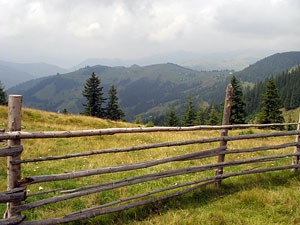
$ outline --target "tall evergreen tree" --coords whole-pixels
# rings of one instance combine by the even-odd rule
[[[83,114],[97,117],[104,118],[105,114],[105,112],[103,106],[102,106],[105,101],[103,97],[103,87],[99,87],[101,82],[94,72],[93,72],[89,78],[86,81],[83,92],[82,91],[83,96],[87,99],[87,104],[83,104],[84,108],[84,110]]]
[[[187,102],[186,110],[185,114],[184,125],[187,126],[193,126],[197,124],[197,112],[196,112],[194,104],[191,96],[189,96]]]
[[[170,112],[168,113],[166,121],[166,126],[179,126],[180,124],[179,125],[179,120],[174,109],[172,108]]]
[[[230,124],[244,124],[245,122],[246,113],[245,110],[245,105],[246,105],[243,99],[243,95],[242,88],[238,79],[234,76],[233,76],[231,80],[231,85],[232,83],[233,89],[232,104],[231,109]]]
[[[109,101],[107,104],[107,108],[106,115],[108,119],[115,120],[119,120],[123,118],[124,116],[124,115],[123,111],[119,108],[118,102],[117,91],[113,84],[109,91]]]
[[[284,122],[284,119],[280,110],[281,106],[281,101],[276,87],[273,79],[270,79],[266,85],[266,91],[263,95],[262,107],[262,111],[259,113],[258,118],[259,123],[265,124],[272,123],[280,123]]]
[[[212,106],[211,110],[209,114],[209,120],[207,122],[208,125],[216,125],[220,124],[221,120],[220,122],[220,116],[216,108],[216,106]]]
[[[199,107],[198,114],[198,124],[200,125],[204,125],[205,123],[206,118],[206,114],[205,110],[201,107]]]
[[[1,82],[0,80],[0,105],[6,105],[8,104],[7,99],[7,95],[5,91],[4,92],[4,87]]]

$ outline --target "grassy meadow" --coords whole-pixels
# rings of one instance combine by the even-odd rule
[[[222,188],[217,188],[211,185],[184,195],[161,202],[116,213],[101,216],[86,220],[75,222],[70,224],[194,224],[300,224],[300,216],[298,212],[298,207],[300,203],[300,181],[299,172],[294,173],[288,170],[284,171],[235,177],[224,180]],[[74,138],[22,140],[24,146],[23,159],[58,155],[102,149],[135,146],[160,142],[167,142],[203,138],[216,137],[220,135],[220,131],[197,131],[193,132],[154,133],[136,134],[122,134],[106,136]],[[220,143],[211,143],[145,150],[127,153],[107,154],[43,162],[22,164],[22,177],[49,174],[58,174],[70,171],[104,167],[153,160],[218,147]],[[71,212],[106,203],[161,188],[202,178],[213,175],[214,171],[205,172],[162,179],[73,199],[48,205],[23,212],[29,220],[34,220],[59,217]],[[117,127],[135,127],[138,125],[122,122],[117,122],[76,115],[67,115],[52,113],[29,109],[23,109],[22,131],[46,131],[95,129]],[[62,187],[68,189],[139,175],[167,170],[217,162],[217,157],[207,159],[170,163],[139,170],[92,176],[86,178],[82,178],[30,185],[27,188],[28,194]],[[296,137],[281,137],[279,138],[265,138],[254,140],[237,141],[228,143],[229,149],[238,148],[245,148],[281,144],[294,141]],[[225,173],[248,169],[258,166],[261,168],[287,165],[291,165],[291,158],[268,162],[251,164],[225,168]],[[293,148],[226,156],[226,161],[293,152]],[[0,191],[6,191],[6,158],[0,158]],[[229,131],[229,135],[269,132],[271,130],[246,129]],[[7,107],[0,106],[0,128],[7,128]],[[57,193],[28,197],[26,203],[58,195]],[[0,204],[0,212],[3,216],[6,205]]]

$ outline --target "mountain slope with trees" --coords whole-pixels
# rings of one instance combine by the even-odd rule
[[[281,106],[288,110],[295,109],[300,106],[300,92],[299,88],[300,84],[300,66],[296,66],[291,70],[274,77],[274,83],[278,89],[279,95],[281,99]],[[254,114],[260,111],[261,107],[261,103],[263,99],[262,95],[266,90],[267,83],[269,80],[264,81],[256,83],[252,89],[245,93],[246,108],[247,114]]]
[[[26,82],[7,91],[11,94],[20,94],[24,95],[24,106],[31,107],[51,111],[62,111],[65,107],[69,113],[78,113],[83,112],[82,102],[84,104],[84,99],[82,95],[83,88],[88,77],[94,72],[101,80],[104,92],[107,93],[113,83],[118,92],[120,106],[124,112],[127,120],[133,121],[137,115],[144,114],[157,115],[161,112],[166,112],[171,107],[179,108],[183,111],[187,95],[192,95],[197,103],[210,100],[205,98],[209,94],[209,90],[218,81],[224,81],[229,75],[229,71],[209,72],[200,72],[185,68],[175,64],[168,63],[142,67],[135,65],[128,67],[111,67],[98,65],[91,67],[86,67],[70,73],[55,75]],[[104,97],[109,97],[105,93]]]
[[[26,82],[8,90],[8,94],[20,94],[24,95],[24,106],[51,111],[61,111],[66,108],[69,113],[82,113],[84,100],[82,93],[87,78],[94,72],[101,80],[101,84],[105,93],[103,97],[107,98],[108,91],[112,85],[117,89],[120,107],[126,115],[125,120],[134,121],[138,115],[148,119],[165,115],[172,107],[179,115],[183,115],[185,110],[184,106],[188,96],[192,96],[196,109],[204,105],[218,105],[224,101],[226,87],[234,74],[241,83],[241,86],[247,84],[251,83],[250,86],[255,86],[253,90],[260,89],[255,91],[251,94],[245,95],[246,101],[248,97],[246,111],[249,113],[258,112],[260,99],[259,95],[265,90],[260,85],[253,85],[257,81],[262,82],[264,79],[289,70],[299,64],[300,60],[300,52],[287,52],[285,53],[279,53],[265,58],[237,73],[228,70],[220,71],[200,72],[170,63],[145,66],[132,65],[131,67],[112,67],[99,65],[93,66],[87,66],[73,72],[40,78]],[[291,100],[283,100],[289,108],[294,104]],[[296,100],[297,98],[288,94],[284,98]],[[298,96],[296,88],[293,95]],[[275,82],[281,93],[281,89],[277,84],[275,78]]]
[[[270,56],[258,61],[254,64],[253,64],[241,71],[234,74],[238,77],[237,78],[243,81],[254,82],[264,81],[267,78],[280,74],[289,70],[293,67],[299,64],[300,64],[300,52],[287,52],[283,53],[278,53]]]

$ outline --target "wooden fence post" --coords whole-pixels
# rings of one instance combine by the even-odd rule
[[[8,108],[8,131],[10,132],[17,131],[21,131],[21,126],[22,102],[23,96],[19,95],[10,95],[9,97]],[[21,153],[18,154],[14,156],[8,156],[7,159],[7,190],[10,190],[18,186],[17,181],[21,179],[21,164],[18,164],[14,165],[10,162],[13,160],[20,160],[21,158]],[[13,213],[12,208],[13,206],[20,205],[21,202],[9,202],[7,205],[7,209],[5,215],[6,218],[9,218],[13,216],[19,215],[20,213],[17,214]],[[8,146],[13,146],[22,144],[20,139],[14,139],[12,140],[8,140]]]
[[[231,83],[227,86],[226,90],[226,94],[224,106],[224,111],[223,116],[222,125],[229,125],[230,121],[231,108],[232,104],[233,88],[232,84]],[[218,163],[224,162],[225,160],[225,154],[222,154],[218,156]],[[216,175],[224,174],[223,173],[223,167],[221,167],[216,169]],[[228,129],[222,129],[221,132],[221,136],[228,136]],[[220,143],[220,147],[224,147],[223,146],[227,147],[227,141],[221,141]],[[221,186],[221,180],[219,180],[216,184],[217,188]]]
[[[296,138],[296,142],[299,144],[296,146],[295,147],[294,153],[300,153],[300,135],[297,135]],[[299,156],[294,156],[293,159],[292,164],[294,165],[299,164]],[[292,171],[295,172],[299,169],[297,168],[293,168]],[[300,130],[300,124],[298,124],[297,126],[297,130]],[[298,122],[300,123],[300,114],[299,112],[299,117]]]

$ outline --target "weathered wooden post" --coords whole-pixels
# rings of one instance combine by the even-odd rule
[[[20,131],[21,129],[21,122],[22,106],[22,102],[23,96],[19,95],[10,95],[9,97],[8,108],[8,131],[11,132],[16,131]],[[16,187],[17,187],[17,181],[21,179],[21,164],[18,164],[14,165],[10,163],[13,160],[20,160],[21,158],[21,153],[20,153],[13,156],[8,156],[7,159],[7,190],[10,190]],[[12,208],[13,206],[20,205],[20,202],[11,202],[7,204],[7,208],[5,217],[7,218],[18,215],[20,214],[17,214],[13,213]],[[12,140],[8,140],[8,146],[14,146],[22,144],[20,139],[14,139]]]
[[[229,125],[230,121],[231,108],[232,104],[233,88],[232,84],[231,83],[227,86],[226,90],[226,94],[224,107],[224,111],[223,116],[222,125]],[[222,154],[218,156],[218,163],[224,162],[225,160],[225,154]],[[221,167],[216,169],[216,175],[224,174],[223,173],[223,167]],[[221,132],[221,136],[228,136],[228,129],[222,129]],[[227,147],[227,141],[221,141],[220,143],[220,147]],[[217,188],[221,186],[221,180],[219,180],[216,184]]]
[[[294,153],[300,153],[300,135],[297,135],[296,138],[296,142],[299,144],[296,146],[295,147]],[[293,159],[292,164],[295,165],[299,164],[299,156],[294,156]],[[297,125],[297,130],[300,130],[300,124]],[[296,172],[298,168],[293,168],[292,171]],[[298,123],[300,123],[300,112],[299,115]]]

